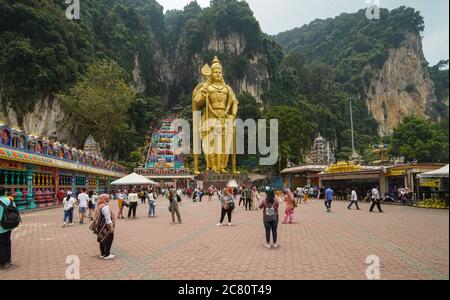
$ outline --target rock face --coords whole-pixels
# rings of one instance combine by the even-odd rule
[[[4,120],[10,126],[22,129],[28,134],[32,134],[37,136],[50,137],[55,137],[60,142],[65,143],[72,147],[75,146],[79,148],[85,137],[73,127],[66,126],[65,118],[66,116],[57,99],[53,95],[41,97],[35,104],[33,111],[29,112],[24,115],[22,124],[20,123],[15,111],[9,108],[3,108],[0,112],[0,120]],[[6,115],[1,111],[7,111]]]
[[[393,130],[406,116],[417,115],[429,118],[432,110],[432,104],[436,103],[436,99],[434,85],[425,66],[426,62],[424,57],[421,38],[415,34],[407,33],[406,38],[401,47],[397,49],[391,49],[390,54],[382,69],[379,73],[372,81],[367,91],[367,105],[374,118],[379,124],[379,134],[383,136],[391,134]]]
[[[267,66],[268,64],[267,58],[261,53],[254,53],[253,57],[247,61],[248,63],[243,73],[243,77],[231,83],[232,86],[235,90],[236,94],[247,92],[251,94],[259,103],[263,103],[261,96],[263,92],[263,85],[265,81],[269,80],[269,74]],[[246,40],[241,34],[235,33],[231,33],[225,38],[219,38],[217,34],[213,34],[210,39],[206,51],[215,51],[221,53],[226,53],[234,55],[244,55],[246,44]]]

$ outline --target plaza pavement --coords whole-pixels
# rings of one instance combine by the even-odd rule
[[[368,213],[368,204],[363,203],[361,211],[347,210],[345,202],[333,202],[333,213],[326,213],[322,201],[315,200],[312,204],[302,204],[296,210],[295,218],[298,223],[291,225],[279,225],[279,248],[267,250],[264,246],[264,233],[261,211],[247,211],[239,206],[233,216],[233,226],[216,227],[220,212],[220,205],[216,198],[210,203],[205,196],[203,203],[194,203],[185,199],[181,208],[184,225],[170,225],[170,215],[167,200],[158,199],[157,218],[146,218],[148,205],[138,205],[138,220],[118,220],[112,252],[118,256],[111,262],[99,259],[99,249],[96,237],[90,232],[88,224],[62,228],[63,212],[61,208],[23,214],[23,224],[13,233],[12,248],[13,267],[7,270],[0,270],[0,279],[66,279],[66,256],[75,255],[80,258],[80,279],[144,279],[217,280],[326,279],[366,279],[366,257],[376,254],[380,259],[380,279],[449,279],[449,210],[428,210],[398,206],[384,206],[385,214]],[[117,204],[113,200],[112,207],[117,214]],[[280,209],[284,213],[284,204]]]

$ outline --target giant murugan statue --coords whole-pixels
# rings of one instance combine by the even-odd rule
[[[223,75],[223,69],[221,63],[216,56],[212,63],[211,68],[207,63],[202,69],[202,74],[204,77],[205,81],[197,85],[193,93],[194,132],[200,131],[201,144],[204,153],[208,170],[212,170],[217,173],[227,173],[230,153],[233,155],[232,164],[232,172],[236,174],[236,135],[235,122],[238,110],[238,101],[231,87],[224,82]],[[199,146],[198,136],[194,133],[194,170],[195,174],[199,174],[198,160]],[[199,112],[201,112],[201,120],[199,120]]]

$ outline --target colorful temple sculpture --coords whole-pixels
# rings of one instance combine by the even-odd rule
[[[309,165],[329,165],[335,162],[334,150],[330,143],[323,138],[319,133],[318,137],[316,138],[312,147],[306,159],[306,163]]]
[[[175,128],[171,125],[177,117],[173,115],[161,121],[160,127],[154,130],[151,140],[148,146],[148,151],[145,165],[135,170],[135,172],[148,178],[160,184],[160,186],[169,186],[188,187],[189,180],[193,179],[188,170],[185,169],[184,158],[182,153],[181,146],[183,139],[180,133],[182,128]]]
[[[96,144],[90,136],[86,142],[85,151],[79,150],[60,143],[52,139],[35,135],[28,135],[23,131],[0,123],[0,184],[7,189],[8,195],[12,196],[16,204],[21,210],[52,206],[61,204],[63,196],[69,191],[77,193],[82,187],[100,193],[109,191],[110,182],[125,175],[125,168],[113,162],[103,159],[99,152],[95,152],[91,147]]]

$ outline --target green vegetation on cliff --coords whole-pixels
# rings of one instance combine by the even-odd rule
[[[369,144],[378,140],[377,124],[368,111],[364,95],[371,78],[386,60],[389,49],[400,46],[407,32],[420,33],[423,29],[423,19],[415,9],[402,7],[390,11],[382,9],[381,13],[382,21],[366,19],[364,10],[326,20],[317,20],[308,25],[278,35],[272,39],[263,33],[248,4],[235,0],[213,0],[210,7],[202,9],[194,0],[182,10],[172,10],[164,14],[162,6],[154,0],[82,0],[81,20],[67,20],[65,16],[66,4],[59,0],[0,0],[0,102],[5,114],[10,107],[17,113],[20,124],[25,113],[33,110],[34,104],[43,97],[57,94],[62,96],[64,107],[74,126],[80,126],[74,116],[82,110],[75,99],[81,99],[80,87],[88,85],[94,71],[103,69],[102,62],[115,62],[121,81],[134,88],[130,101],[118,110],[123,114],[114,130],[114,140],[88,120],[83,123],[99,141],[108,155],[137,164],[139,148],[143,146],[147,135],[151,134],[152,128],[169,109],[181,105],[185,116],[189,119],[191,93],[198,80],[198,67],[218,54],[224,66],[225,79],[239,94],[241,118],[281,117],[283,132],[281,168],[285,166],[288,156],[293,163],[301,163],[312,140],[318,132],[336,144],[339,158],[347,157],[351,137],[349,122],[349,99],[353,99],[353,109],[358,150],[362,154]],[[448,97],[448,70],[443,70],[441,64],[429,68],[439,101],[436,110],[445,111],[440,117],[448,122],[448,108],[441,103]],[[245,79],[247,83],[260,81],[263,104],[261,108],[253,96],[236,88]],[[240,163],[251,169],[257,167],[255,156],[239,157]],[[104,115],[110,113],[107,106],[95,105],[95,115]],[[94,96],[91,105],[103,98]],[[93,85],[92,90],[100,91],[100,87]],[[295,125],[286,127],[285,121]],[[86,128],[78,131],[88,134]],[[368,64],[372,66],[370,70],[364,67]],[[298,135],[291,133],[294,128]]]

